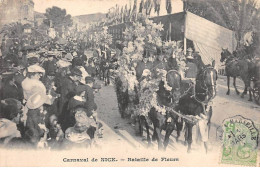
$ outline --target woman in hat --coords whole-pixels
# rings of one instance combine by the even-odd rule
[[[37,92],[41,92],[45,94],[46,94],[46,87],[44,85],[40,80],[40,79],[43,75],[45,72],[45,70],[41,67],[37,65],[31,65],[33,66],[29,66],[28,69],[27,77],[23,80],[22,85],[24,95],[24,99],[27,100],[32,96],[30,95],[32,95]]]
[[[87,116],[87,112],[86,109],[82,108],[78,108],[74,111],[75,115],[74,117],[75,121],[75,124],[71,127],[67,129],[66,130],[65,135],[66,143],[72,146],[81,146],[86,147],[90,146],[94,138],[94,134],[96,129],[96,125],[95,120]]]
[[[42,138],[48,133],[48,131],[45,125],[44,118],[44,117],[46,113],[43,106],[48,100],[48,96],[45,94],[40,92],[34,93],[36,94],[31,95],[26,104],[27,108],[29,109],[27,114],[26,127],[25,136],[28,141],[36,147],[41,139]]]
[[[20,138],[22,133],[23,133],[22,129],[19,128],[19,124],[21,123],[22,111],[23,108],[22,103],[15,99],[4,99],[6,100],[1,100],[0,107],[0,141],[3,141],[4,144],[7,144],[11,139],[16,138]]]

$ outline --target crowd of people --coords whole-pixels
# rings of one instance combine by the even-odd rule
[[[102,137],[102,124],[98,121],[97,112],[97,106],[94,99],[95,93],[101,86],[96,81],[98,58],[104,53],[103,58],[107,59],[107,55],[111,57],[111,51],[108,47],[103,51],[95,49],[92,56],[88,56],[87,49],[82,43],[69,42],[65,46],[54,42],[48,42],[44,45],[40,46],[35,49],[22,49],[15,46],[11,46],[8,53],[3,55],[3,71],[1,75],[1,84],[0,139],[3,146],[14,147],[20,147],[53,148],[69,148],[73,146],[92,146],[95,142],[97,137]],[[155,50],[152,58],[152,52],[147,51],[143,56],[143,60],[137,63],[134,70],[136,77],[139,82],[152,73],[161,70],[168,71],[179,67],[176,59],[178,54],[172,54],[168,56],[165,54],[157,54]],[[187,70],[183,74],[180,72],[184,81],[186,77],[189,84],[195,80],[198,70],[198,63],[193,59],[200,56],[189,47],[185,58]],[[18,42],[14,44],[18,46]],[[95,52],[98,53],[95,57]]]
[[[87,56],[87,49],[80,44],[70,42],[64,46],[54,42],[50,43],[47,43],[35,49],[30,49],[16,48],[17,43],[10,47],[8,53],[2,55],[1,83],[0,126],[0,135],[1,145],[8,148],[15,147],[48,148],[56,149],[69,148],[76,146],[91,146],[96,144],[96,137],[102,138],[102,124],[98,121],[97,110],[97,106],[94,99],[95,94],[102,86],[95,81],[96,71],[93,56]]]

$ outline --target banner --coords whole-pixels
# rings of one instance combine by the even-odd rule
[[[194,43],[195,50],[199,51],[203,61],[206,64],[214,60],[216,61],[216,64],[220,65],[219,61],[220,59],[220,55],[222,51],[222,48],[228,48],[229,51],[233,52],[236,48],[236,44],[235,33],[232,31],[228,29],[216,24],[196,15],[189,12],[188,11],[186,16],[185,31],[185,37],[188,39],[193,41]]]

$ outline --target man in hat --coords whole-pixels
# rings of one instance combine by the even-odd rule
[[[188,48],[186,52],[186,58],[190,56],[192,57],[193,56],[193,52],[192,48]]]
[[[85,70],[87,71],[90,76],[91,74],[91,77],[95,77],[96,73],[96,69],[94,63],[93,58],[89,58],[88,60],[88,64],[89,65],[85,66]]]
[[[79,69],[75,68],[74,67],[71,71],[71,75],[69,77],[68,75],[64,77],[61,81],[60,94],[61,94],[60,98],[59,107],[59,114],[65,116],[63,115],[67,113],[62,113],[67,111],[66,106],[66,105],[72,96],[73,97],[75,94],[75,89],[80,83],[80,81],[82,77],[82,73]]]
[[[15,82],[14,75],[12,75],[14,74],[10,75],[5,79],[5,83],[2,90],[2,94],[1,98],[4,99],[10,98],[17,99],[17,100],[22,101],[23,99],[23,92],[22,88],[19,84]]]
[[[85,96],[84,96],[86,100],[86,105],[88,116],[92,116],[96,119],[97,119],[96,110],[97,110],[97,106],[94,99],[94,89],[93,91],[94,78],[88,76],[88,77],[85,78],[86,84]]]
[[[158,60],[154,61],[153,66],[154,72],[153,70],[154,75],[152,76],[157,76],[157,70],[159,69],[168,71],[169,69],[168,63],[164,61],[166,60],[164,60],[165,56],[162,54],[157,56],[157,59]]]
[[[192,54],[192,50],[191,53],[189,52],[186,57],[186,66],[188,69],[186,71],[185,76],[186,78],[195,79],[197,75],[198,70],[197,66],[195,62],[195,60]]]
[[[27,67],[27,62],[28,64],[27,58],[25,52],[21,51],[19,51],[18,54],[18,62],[19,66]]]
[[[184,88],[187,89],[191,86],[192,88],[190,89],[194,95],[195,92],[195,88],[196,78],[198,72],[198,68],[195,62],[194,58],[192,54],[192,50],[190,51],[189,49],[189,53],[186,56],[186,64],[187,70],[183,73],[181,73],[182,81],[184,84]]]
[[[144,55],[143,58],[143,60],[137,63],[136,70],[136,76],[138,81],[140,82],[141,77],[143,73],[144,72],[142,71],[146,69],[151,70],[153,66],[151,62],[149,62],[149,60],[148,56]]]
[[[56,60],[55,55],[53,55],[49,54],[47,58],[47,60],[45,60],[43,64],[43,68],[45,69],[46,73],[46,75],[55,75],[55,73],[57,69],[57,63],[56,65],[57,59]]]

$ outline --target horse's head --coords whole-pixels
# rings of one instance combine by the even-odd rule
[[[181,96],[181,77],[179,73],[178,72],[174,70],[170,70],[167,74],[166,76],[167,86],[169,86],[171,89],[172,100],[175,102],[178,102]]]
[[[196,85],[196,95],[199,96],[202,101],[209,101],[213,99],[216,95],[216,87],[217,75],[217,71],[212,67],[206,67],[200,74],[199,76],[198,74]]]
[[[224,62],[230,55],[231,57],[231,53],[227,50],[229,49],[223,49],[222,47],[221,57],[220,62]]]

